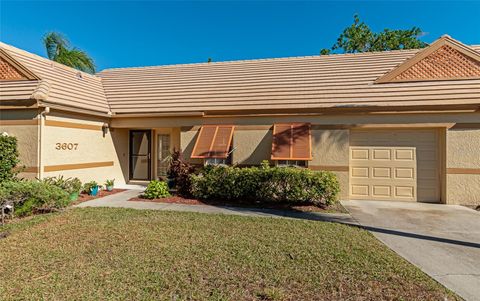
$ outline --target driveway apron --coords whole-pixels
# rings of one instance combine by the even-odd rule
[[[459,295],[466,300],[480,300],[480,212],[461,206],[451,205],[400,202],[364,201],[344,201],[342,203],[356,221],[394,251],[419,268],[436,280]]]

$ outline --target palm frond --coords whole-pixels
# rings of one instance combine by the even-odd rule
[[[87,53],[77,48],[70,48],[70,44],[68,40],[62,34],[54,32],[50,32],[44,36],[43,41],[47,52],[48,58],[52,60],[70,67],[72,67],[85,72],[91,73],[95,73],[95,65],[93,59],[89,57]]]

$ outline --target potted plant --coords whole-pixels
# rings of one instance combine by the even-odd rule
[[[105,183],[106,190],[110,192],[111,191],[113,190],[114,184],[115,179],[107,179]]]
[[[97,182],[95,181],[90,181],[84,185],[84,191],[88,193],[88,194],[92,196],[96,196],[98,194],[99,186]]]
[[[70,201],[74,201],[78,199],[79,193],[82,187],[82,185],[81,181],[77,178],[72,178],[74,179],[69,179],[66,184],[66,190],[69,194],[69,197]]]

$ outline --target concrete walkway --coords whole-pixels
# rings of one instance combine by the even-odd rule
[[[122,208],[143,209],[172,211],[195,212],[201,213],[224,214],[261,217],[273,217],[294,218],[321,221],[336,222],[348,224],[356,224],[349,214],[339,213],[300,212],[289,210],[263,209],[259,208],[248,208],[206,205],[191,205],[181,204],[163,203],[132,201],[128,201],[128,199],[138,196],[143,190],[127,190],[127,191],[115,194],[81,203],[73,207],[111,207]]]
[[[341,203],[358,222],[394,251],[466,300],[480,300],[480,213],[462,206],[415,203],[364,201],[346,201]]]

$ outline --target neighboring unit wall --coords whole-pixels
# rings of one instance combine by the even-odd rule
[[[106,119],[75,115],[76,117],[58,112],[52,112],[46,116],[42,133],[42,159],[41,164],[43,177],[63,175],[65,177],[78,177],[83,182],[95,180],[102,185],[106,179],[116,179],[116,185],[125,184],[125,160],[128,156],[128,140],[127,131],[120,129],[108,130],[105,134],[101,127],[109,121]],[[115,142],[111,137],[115,137]]]
[[[447,176],[446,180],[447,188],[446,193],[447,199],[447,203],[452,204],[480,204],[480,124],[471,125],[457,126],[447,131]]]
[[[22,172],[19,175],[19,177],[32,179],[38,176],[38,135],[39,131],[37,115],[39,111],[35,110],[2,110],[0,114],[0,133],[6,132],[8,134],[17,138],[20,162]]]
[[[349,130],[341,129],[322,129],[322,127],[313,125],[312,128],[312,154],[313,160],[309,162],[309,167],[314,170],[326,170],[334,172],[337,176],[340,183],[340,199],[347,199],[349,194],[349,142]]]

